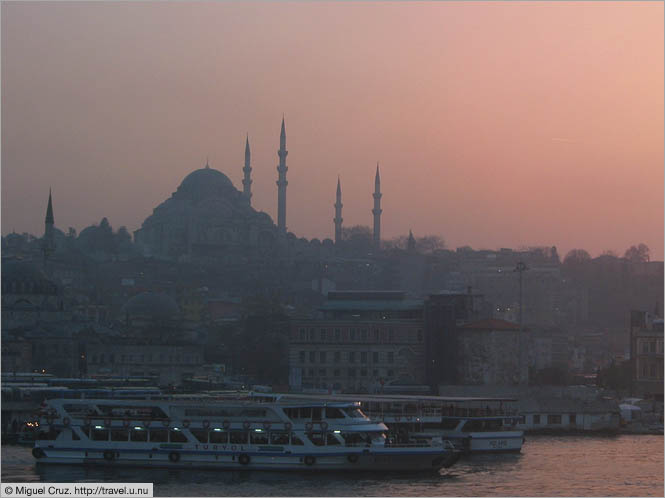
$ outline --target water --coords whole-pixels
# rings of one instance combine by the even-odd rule
[[[78,466],[36,466],[28,447],[2,446],[2,481],[95,482],[153,482],[155,496],[664,496],[663,436],[623,435],[615,437],[529,436],[521,454],[474,455],[437,474],[325,473],[198,471],[176,471],[134,468],[86,468]]]

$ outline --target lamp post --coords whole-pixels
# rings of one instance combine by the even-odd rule
[[[519,355],[518,359],[519,379],[519,384],[523,386],[526,382],[526,377],[523,372],[524,368],[523,349],[523,280],[522,275],[524,271],[528,270],[528,268],[524,262],[520,260],[513,271],[519,273],[519,330],[518,343]]]

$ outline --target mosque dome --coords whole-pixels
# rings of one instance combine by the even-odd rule
[[[208,166],[194,171],[186,176],[181,183],[173,197],[192,199],[195,200],[228,195],[234,195],[238,193],[229,178],[221,172]]]
[[[3,261],[2,266],[2,287],[3,293],[12,294],[20,293],[23,294],[43,294],[52,295],[57,293],[57,284],[50,280],[44,272],[38,265],[31,261],[11,261],[7,262]]]
[[[172,298],[162,293],[144,292],[129,299],[122,309],[122,314],[131,318],[141,318],[151,320],[165,320],[175,318],[179,312],[179,308],[177,304]]]

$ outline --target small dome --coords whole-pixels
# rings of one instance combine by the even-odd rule
[[[165,294],[161,293],[144,292],[129,299],[122,309],[122,314],[132,317],[144,317],[161,320],[174,318],[179,312],[178,304],[172,298]]]
[[[185,177],[175,193],[176,196],[183,196],[197,200],[202,198],[223,195],[230,190],[235,191],[235,187],[227,176],[219,171],[208,167],[194,171]]]
[[[2,286],[3,292],[12,293],[51,294],[55,294],[57,290],[57,285],[51,280],[47,276],[44,272],[38,265],[31,261],[2,261]]]

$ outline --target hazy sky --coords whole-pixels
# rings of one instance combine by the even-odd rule
[[[209,162],[241,188],[245,133],[249,132],[252,151],[253,205],[276,219],[279,128],[283,112],[286,117],[288,158],[287,227],[300,237],[332,237],[336,180],[341,175],[345,225],[370,224],[375,163],[380,160],[383,197],[382,235],[387,239],[413,230],[415,235],[438,234],[452,247],[494,248],[557,244],[560,254],[579,246],[596,255],[607,249],[622,253],[629,245],[646,242],[654,259],[663,259],[663,88],[663,3],[506,2],[356,3],[70,3],[2,2],[2,231],[42,233],[48,190],[52,186],[56,227],[82,229],[106,216],[114,227],[138,228],[154,207],[171,195],[187,174]]]

